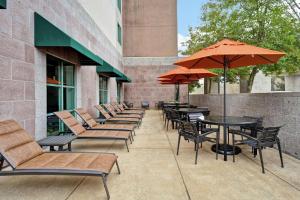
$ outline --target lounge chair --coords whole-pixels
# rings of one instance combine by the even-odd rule
[[[118,113],[127,114],[137,114],[141,115],[142,118],[144,114],[144,111],[142,110],[125,110],[123,106],[119,104],[115,103],[110,104],[114,107],[113,108],[117,111],[117,115]]]
[[[78,122],[75,118],[70,112],[66,111],[63,111],[59,112],[54,112],[54,113],[59,119],[63,121],[66,126],[71,130],[71,132],[77,136],[77,139],[93,139],[114,140],[121,140],[125,141],[125,143],[128,153],[129,151],[127,140],[130,139],[130,131],[121,131],[101,130],[88,130],[84,128],[80,122]]]
[[[134,107],[131,108],[126,105],[127,104],[123,102],[122,104],[121,102],[121,104],[125,110],[137,110],[145,112],[145,109],[141,108],[132,108]]]
[[[140,120],[143,118],[139,115],[135,114],[123,114],[121,113],[117,114],[114,110],[114,109],[111,105],[107,104],[103,104],[103,105],[107,110],[109,113],[110,114],[114,117],[125,118],[136,118]]]
[[[112,117],[103,107],[99,105],[95,105],[95,107],[104,118],[105,118],[106,122],[110,123],[127,124],[138,124],[136,125],[140,126],[141,120],[136,118],[128,118]]]
[[[111,170],[115,163],[120,174],[119,167],[117,161],[117,157],[115,154],[107,153],[84,153],[62,152],[58,153],[54,152],[43,152],[42,148],[33,139],[16,121],[12,120],[0,121],[0,162],[1,160],[0,170],[2,170],[4,160],[13,169],[11,170],[0,171],[0,176],[27,175],[57,175],[90,176],[97,176],[102,178],[108,200],[110,197],[106,182],[107,178],[111,171]]]
[[[101,124],[96,122],[93,118],[85,109],[81,108],[78,108],[74,110],[80,118],[84,121],[85,125],[87,125],[87,129],[98,130],[111,130],[126,131],[130,131],[131,135],[132,140],[133,139],[132,134],[137,125],[133,124]]]

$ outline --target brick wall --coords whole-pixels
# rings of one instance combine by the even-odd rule
[[[157,77],[161,74],[165,72],[174,68],[174,66],[170,65],[146,65],[141,66],[125,66],[124,70],[127,75],[132,79],[132,83],[125,83],[125,93],[124,97],[125,101],[132,102],[136,106],[141,106],[141,101],[146,100],[150,102],[150,106],[153,108],[158,101],[169,101],[174,100],[175,89],[175,85],[162,85],[157,81]],[[181,102],[187,102],[187,85],[181,85],[180,88],[180,98]]]
[[[246,94],[227,94],[227,111],[228,115],[239,116],[247,115],[252,116],[264,116],[264,126],[275,126],[286,125],[281,130],[279,136],[281,140],[283,151],[300,159],[300,92],[291,93],[287,92],[288,93],[268,93]],[[213,94],[209,95],[190,95],[191,105],[207,106],[211,112],[211,115],[222,115],[223,111],[223,95]]]
[[[93,52],[123,72],[122,59],[120,54],[114,47],[79,3],[75,0],[7,0],[7,9],[0,9],[0,120],[12,118],[18,121],[32,134],[38,139],[46,136],[46,97],[46,52],[71,61],[76,64],[76,56],[72,52],[56,49],[38,49],[34,47],[34,12],[37,12],[59,28],[78,41]],[[84,90],[92,84],[98,84],[94,82],[91,84],[90,80],[82,77],[95,77],[95,66],[89,66],[94,69],[85,71],[76,66],[77,78],[77,100],[78,106],[82,106],[91,109],[91,104],[97,102],[97,90],[94,95],[90,95],[89,98],[82,98],[81,93],[86,96],[90,93],[90,90]],[[111,88],[113,91],[117,88]],[[89,93],[84,93],[85,91],[89,91]]]

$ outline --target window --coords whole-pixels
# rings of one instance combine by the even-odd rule
[[[108,98],[108,78],[103,76],[99,76],[99,102],[100,104],[104,104],[108,102],[107,100]]]
[[[57,135],[59,132],[64,131],[63,125],[53,113],[53,112],[65,110],[73,110],[75,107],[75,67],[74,65],[59,59],[52,56],[47,55],[47,135]]]
[[[283,76],[273,76],[271,79],[271,91],[285,91],[285,77]]]
[[[122,12],[122,0],[117,0],[117,5],[120,12]]]
[[[121,101],[121,95],[122,83],[121,82],[117,82],[117,102],[120,103]]]
[[[118,33],[118,41],[121,46],[122,44],[122,30],[120,24],[119,26],[119,22],[117,25]]]

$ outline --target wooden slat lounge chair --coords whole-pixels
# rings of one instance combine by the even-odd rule
[[[81,123],[77,121],[73,115],[70,112],[66,111],[62,111],[58,112],[54,112],[54,113],[59,119],[63,121],[66,126],[71,130],[71,132],[77,136],[77,139],[93,139],[114,140],[121,140],[125,141],[125,143],[128,153],[129,151],[127,140],[130,138],[130,131],[121,131],[101,130],[88,130],[83,127]]]
[[[87,129],[98,130],[109,130],[126,131],[130,131],[132,140],[133,138],[132,134],[137,125],[133,124],[101,124],[96,122],[93,118],[85,109],[81,108],[76,108],[75,111],[79,117],[83,120],[86,125],[88,126]]]
[[[145,112],[145,109],[141,108],[129,108],[124,102],[122,103],[121,104],[125,110],[137,110]]]
[[[127,124],[137,124],[139,128],[141,121],[142,120],[135,118],[128,118],[112,117],[103,107],[99,105],[95,105],[95,107],[99,112],[106,120],[106,122],[110,123]]]
[[[144,111],[136,110],[125,110],[123,106],[119,104],[115,103],[111,103],[111,104],[115,110],[115,112],[116,110],[118,115],[118,113],[127,114],[137,114],[141,116],[142,118],[144,114]]]
[[[117,157],[115,154],[107,153],[84,153],[62,152],[58,153],[54,152],[43,152],[42,148],[33,139],[16,121],[12,120],[0,121],[0,165],[0,176],[27,175],[59,175],[96,176],[101,177],[103,182],[108,200],[110,197],[106,182],[107,178],[111,171],[112,167],[116,164],[119,174],[120,172],[117,161]],[[12,170],[1,171],[3,166],[5,160],[12,169]]]
[[[125,118],[136,118],[140,120],[143,118],[139,115],[133,114],[117,114],[114,110],[114,109],[111,105],[107,104],[103,104],[104,108],[105,107],[109,113],[110,114],[114,117]]]

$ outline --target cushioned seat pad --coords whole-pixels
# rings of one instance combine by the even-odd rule
[[[113,154],[91,153],[44,153],[22,164],[18,166],[17,165],[17,169],[52,169],[61,170],[59,169],[66,170],[81,170],[94,171],[98,171],[106,173],[109,173],[117,159],[117,156]]]
[[[102,138],[100,137],[107,138],[112,138],[112,139],[116,138],[125,139],[129,138],[130,131],[112,131],[100,130],[102,131],[94,130],[88,130],[78,136],[80,138],[89,137]]]
[[[98,124],[92,127],[94,129],[100,128],[99,129],[103,128],[101,129],[123,129],[133,131],[135,127],[135,125],[125,124]]]

